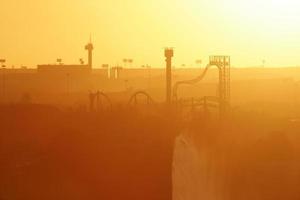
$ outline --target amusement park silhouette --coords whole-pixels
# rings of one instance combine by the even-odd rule
[[[300,184],[300,68],[294,63],[299,63],[297,54],[297,30],[298,14],[294,8],[300,5],[290,0],[240,2],[236,0],[220,1],[153,1],[149,2],[132,0],[125,3],[120,0],[106,2],[93,0],[72,2],[68,1],[20,2],[12,1],[3,3],[7,8],[0,15],[5,20],[0,39],[3,45],[0,52],[0,200],[104,199],[187,200],[201,199],[214,200],[265,200],[269,199],[284,200],[300,200],[299,188]],[[81,38],[93,31],[87,43]],[[162,48],[164,43],[174,47]],[[35,62],[46,63],[33,66]],[[69,63],[75,57],[77,62]]]

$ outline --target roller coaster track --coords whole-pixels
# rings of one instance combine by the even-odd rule
[[[194,85],[203,80],[205,77],[209,69],[213,66],[215,65],[208,64],[204,70],[201,75],[196,78],[191,80],[183,81],[176,82],[173,88],[173,97],[176,102],[178,99],[178,92],[177,94],[179,87],[179,86],[184,85]],[[218,65],[217,67],[219,68]]]
[[[138,91],[134,93],[130,98],[128,102],[128,105],[135,105],[135,107],[138,103],[137,97],[139,96],[143,96],[146,97],[147,101],[147,105],[154,104],[155,104],[155,102],[149,94],[144,91]]]
[[[99,109],[100,106],[103,107],[101,98],[102,99],[106,100],[107,104],[108,103],[110,111],[111,109],[112,111],[113,105],[111,100],[105,93],[98,91],[95,93],[90,93],[90,99],[91,103],[90,104],[92,110],[93,108],[95,99],[96,101],[96,106],[98,111]]]
[[[216,66],[218,68],[219,74],[219,80],[218,89],[219,93],[217,97],[214,99],[208,98],[202,99],[202,103],[199,104],[204,104],[205,109],[206,108],[211,105],[211,102],[214,102],[213,106],[214,104],[215,106],[215,102],[218,102],[218,106],[220,110],[220,116],[225,116],[230,106],[230,57],[228,56],[210,56],[209,59],[209,63],[204,70],[201,75],[195,78],[195,79],[183,81],[176,82],[173,88],[173,96],[174,100],[178,105],[178,90],[180,85],[194,85],[203,80],[206,75],[208,71],[212,66]],[[191,105],[195,105],[194,99]]]
[[[212,96],[204,96],[206,97],[198,98],[187,99],[179,100],[178,103],[183,107],[200,107],[198,106],[209,107],[218,108],[220,105],[222,101],[220,98]]]

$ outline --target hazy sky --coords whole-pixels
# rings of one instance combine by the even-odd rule
[[[88,58],[83,47],[88,41],[91,32],[95,48],[94,55],[94,68],[104,63],[115,64],[121,64],[123,58],[133,58],[137,66],[148,64],[159,67],[164,65],[163,53],[163,48],[169,46],[175,47],[175,62],[177,66],[183,64],[194,64],[196,59],[200,58],[205,61],[209,55],[218,54],[232,55],[233,65],[242,67],[246,66],[261,65],[262,59],[266,59],[268,66],[283,66],[300,65],[300,14],[298,10],[300,3],[294,0],[144,0],[10,0],[1,0],[0,25],[0,57],[6,58],[9,66],[13,65],[17,66],[24,65],[34,67],[38,64],[53,63],[58,58],[62,58],[65,63],[79,63],[79,58]]]

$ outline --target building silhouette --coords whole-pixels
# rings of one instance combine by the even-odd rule
[[[85,46],[85,50],[89,51],[88,52],[88,62],[86,65],[81,58],[80,62],[81,60],[80,64],[64,64],[60,62],[61,63],[55,64],[46,64],[38,65],[37,68],[37,72],[40,73],[60,74],[90,74],[92,71],[93,48],[94,49],[92,42],[91,41]]]

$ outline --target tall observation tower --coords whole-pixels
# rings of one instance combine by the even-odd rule
[[[166,66],[166,100],[167,104],[171,104],[172,88],[172,57],[174,56],[174,52],[172,48],[166,48],[165,50]]]
[[[89,51],[88,52],[88,66],[91,70],[92,68],[92,52],[94,48],[92,43],[90,38],[90,42],[85,46],[85,50]]]

